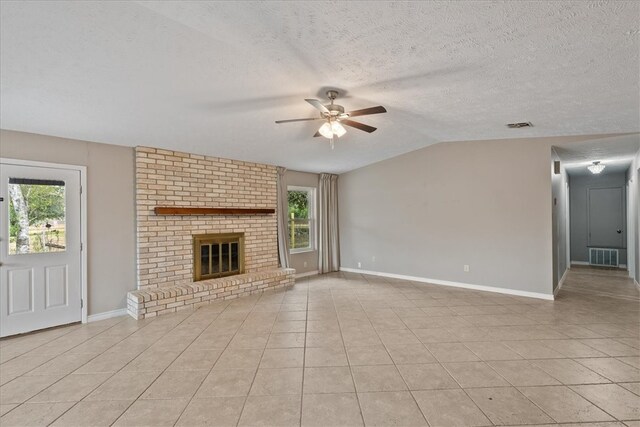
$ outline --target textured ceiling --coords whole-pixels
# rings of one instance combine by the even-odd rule
[[[554,147],[554,149],[569,174],[574,176],[579,175],[590,175],[586,167],[595,161],[599,161],[607,166],[602,174],[626,172],[634,159],[640,151],[640,134],[636,133],[632,134],[609,136],[591,139],[585,142],[560,144]]]
[[[519,2],[166,2],[1,2],[0,123],[2,128],[125,145],[147,145],[281,165],[298,170],[342,172],[441,141],[640,132],[639,68],[640,2]],[[311,137],[319,123],[273,124],[276,119],[311,117],[317,114],[302,98],[319,96],[325,87],[336,87],[348,93],[341,102],[348,110],[381,104],[390,112],[360,119],[380,129],[371,135],[352,129],[331,150],[324,139]],[[534,128],[514,130],[505,128],[506,122],[533,121]]]

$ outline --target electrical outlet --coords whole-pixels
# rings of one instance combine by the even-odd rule
[[[358,268],[361,268],[362,264],[361,266],[361,262],[358,262],[357,264]]]
[[[306,260],[303,264],[304,267],[307,267],[307,263]]]
[[[470,270],[470,269],[469,265],[464,265],[463,268],[464,272],[469,272]]]
[[[375,263],[376,259],[376,257],[374,256],[372,256],[372,263]]]

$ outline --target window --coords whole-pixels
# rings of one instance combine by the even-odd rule
[[[315,188],[288,186],[289,238],[289,247],[291,253],[310,251],[315,250]]]
[[[8,192],[9,196],[9,255],[30,254],[48,252],[60,252],[66,249],[65,236],[65,183],[62,181],[21,178],[9,178]]]

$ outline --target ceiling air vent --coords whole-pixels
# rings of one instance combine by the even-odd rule
[[[532,123],[530,122],[521,122],[517,123],[510,123],[506,125],[509,128],[516,128],[533,127]]]

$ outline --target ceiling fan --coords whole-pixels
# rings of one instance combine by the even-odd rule
[[[315,118],[310,118],[283,120],[276,121],[276,124],[294,122],[320,120],[325,121],[314,135],[314,137],[322,136],[330,140],[331,147],[334,148],[334,138],[342,136],[347,132],[343,125],[351,127],[370,133],[374,132],[377,128],[358,122],[349,119],[352,117],[383,113],[388,112],[383,106],[379,106],[356,110],[345,113],[344,107],[333,102],[338,97],[338,92],[334,90],[329,90],[326,94],[331,103],[324,105],[318,99],[305,99],[307,102],[320,111],[320,116]]]

